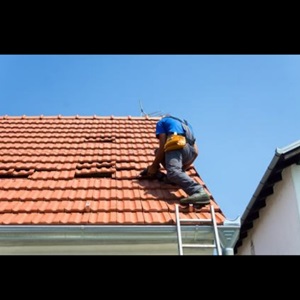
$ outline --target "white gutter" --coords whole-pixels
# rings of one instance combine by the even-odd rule
[[[176,225],[169,225],[165,226],[155,225],[142,226],[134,225],[127,226],[121,225],[110,226],[102,225],[76,225],[72,226],[56,225],[47,225],[43,226],[37,225],[0,225],[0,245],[14,245],[27,243],[47,243],[51,242],[61,244],[72,242],[84,241],[89,242],[98,242],[111,244],[130,243],[140,244],[147,243],[177,243],[177,232]],[[213,226],[185,225],[187,226],[181,226],[183,239],[195,242],[203,240],[214,240]],[[228,221],[225,225],[218,225],[221,240],[224,248],[232,247],[236,240],[232,241],[238,234],[240,227],[239,222],[233,222]]]

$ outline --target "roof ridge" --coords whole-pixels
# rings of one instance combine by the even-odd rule
[[[47,115],[49,116],[41,115],[37,116],[39,115],[33,116],[35,115],[29,116],[25,115],[19,116],[15,116],[3,115],[5,116],[0,116],[0,119],[130,119],[142,119],[140,120],[147,119],[159,120],[162,117],[150,117],[146,115],[147,116],[133,116],[129,115],[125,116],[116,116],[112,115],[108,116],[88,115],[86,116],[76,115],[71,116],[63,115]]]

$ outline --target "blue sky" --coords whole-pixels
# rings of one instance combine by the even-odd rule
[[[275,149],[284,147],[300,139],[300,55],[294,55],[0,55],[0,115],[18,116],[25,115],[31,116],[38,115],[88,116],[92,115],[107,116],[141,116],[140,101],[145,112],[149,114],[156,112],[163,114],[169,113],[188,120],[193,126],[201,153],[195,163],[195,167],[228,219],[234,219],[242,215],[275,153]]]

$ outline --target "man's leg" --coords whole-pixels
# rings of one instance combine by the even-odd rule
[[[183,154],[185,150],[186,146],[184,149],[178,150],[169,151],[165,153],[165,160],[167,173],[167,177],[170,181],[175,183],[183,189],[188,195],[192,195],[198,191],[203,187],[197,183],[182,170],[183,165],[182,164]],[[189,151],[188,148],[187,151]]]

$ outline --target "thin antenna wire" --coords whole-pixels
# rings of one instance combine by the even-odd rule
[[[154,116],[163,116],[164,114],[160,111],[156,111],[149,114],[147,114],[144,110],[142,106],[141,100],[139,100],[141,115],[144,116],[151,116],[149,117]]]
[[[141,114],[142,116],[146,116],[147,115],[144,111],[142,105],[141,100],[139,100],[140,108]]]

